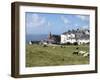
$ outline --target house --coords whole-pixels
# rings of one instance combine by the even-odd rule
[[[61,34],[61,44],[72,43],[70,44],[77,43],[80,45],[81,44],[85,44],[89,43],[89,30],[88,29],[84,29],[82,30],[78,29],[76,30],[68,31]]]
[[[76,42],[75,34],[66,32],[62,34],[61,35],[61,43],[63,44],[64,43],[68,43],[68,42],[72,43]]]

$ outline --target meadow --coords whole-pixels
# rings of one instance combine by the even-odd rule
[[[76,50],[77,46],[73,45],[65,45],[64,49],[63,47],[62,49],[60,45],[58,45],[54,46],[50,45],[46,47],[44,47],[41,45],[33,44],[31,45],[27,44],[26,47],[26,67],[30,67],[43,66],[53,66],[68,65],[78,65],[85,64],[89,64],[89,56],[85,57],[84,57],[80,55],[77,55],[71,54]],[[88,51],[89,51],[89,45],[78,45],[79,49],[79,50]]]

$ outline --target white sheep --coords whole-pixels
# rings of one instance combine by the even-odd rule
[[[32,43],[33,42],[29,41],[29,45],[32,45]]]
[[[82,56],[85,57],[89,55],[89,53],[87,52]]]
[[[54,46],[51,48],[55,49],[57,47]]]
[[[86,52],[87,51],[79,51],[79,54],[84,55]]]

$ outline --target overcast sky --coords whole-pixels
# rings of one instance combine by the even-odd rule
[[[82,15],[76,14],[78,15],[74,14],[59,14],[43,13],[38,13],[30,12],[26,12],[25,15],[25,20],[26,30],[26,34],[48,34],[50,32],[53,34],[60,34],[68,30],[80,28],[87,28],[89,29],[90,20],[88,19],[90,18],[89,15],[84,15],[80,14]]]

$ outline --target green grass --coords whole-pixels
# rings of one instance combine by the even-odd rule
[[[71,46],[67,46],[64,48],[59,47],[61,46],[56,46],[54,49],[52,46],[44,47],[43,46],[34,44],[35,45],[26,45],[26,67],[30,67],[41,66],[54,66],[58,65],[56,66],[61,65],[74,65],[78,64],[76,65],[81,64],[89,64],[89,57],[84,57],[80,55],[74,55],[72,54],[76,49],[77,46],[69,45]],[[89,46],[84,45],[80,45],[79,48],[79,50],[88,51],[89,51]]]

